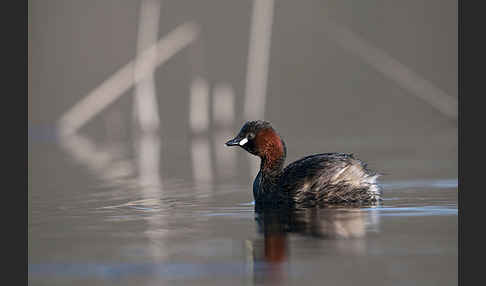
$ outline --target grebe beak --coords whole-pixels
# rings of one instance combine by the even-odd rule
[[[235,138],[230,140],[225,143],[227,147],[228,146],[239,146],[241,141],[247,139],[245,138],[242,139],[237,137]]]

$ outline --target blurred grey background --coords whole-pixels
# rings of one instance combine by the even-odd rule
[[[457,173],[457,114],[450,116],[436,108],[442,99],[457,103],[457,1],[274,1],[273,6],[267,56],[268,71],[258,72],[259,79],[267,77],[263,117],[273,123],[287,143],[290,160],[314,152],[356,152],[394,176],[401,177],[417,170],[416,165],[428,167],[419,170],[418,177],[455,177]],[[140,1],[61,1],[28,1],[29,17],[29,45],[28,49],[29,79],[28,115],[31,134],[54,126],[64,113],[137,56],[138,29],[142,22]],[[208,83],[210,103],[215,86],[222,85],[231,88],[234,98],[234,121],[231,126],[235,133],[246,119],[244,109],[247,81],[253,1],[175,1],[161,1],[156,33],[159,40],[185,22],[193,22],[199,30],[198,38],[154,70],[154,80],[162,141],[178,141],[177,148],[165,149],[171,144],[162,144],[162,157],[171,162],[177,158],[188,159],[190,128],[190,87],[195,77],[201,76]],[[106,138],[108,122],[116,121],[126,131],[115,133],[130,137],[134,90],[133,85],[82,127],[82,132],[99,139]],[[425,82],[436,89],[414,92],[413,84]],[[423,100],[420,94],[439,93],[436,101]],[[403,73],[403,67],[413,73],[415,78],[408,80]],[[187,168],[178,164],[173,171],[184,172]],[[214,127],[214,120],[209,120],[209,131]],[[252,100],[252,105],[261,106],[260,101]],[[256,23],[257,30],[263,29],[261,23]],[[387,63],[390,59],[396,61],[396,65]],[[395,69],[399,75],[389,75]],[[208,104],[211,115],[213,106]]]

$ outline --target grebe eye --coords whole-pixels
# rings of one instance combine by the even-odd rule
[[[249,133],[247,137],[248,137],[249,140],[251,140],[255,138],[255,134],[253,133]]]

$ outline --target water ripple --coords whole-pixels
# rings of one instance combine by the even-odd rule
[[[435,180],[413,180],[399,181],[387,182],[380,184],[384,189],[391,190],[399,189],[420,188],[436,188],[443,189],[458,188],[458,179],[437,179]]]

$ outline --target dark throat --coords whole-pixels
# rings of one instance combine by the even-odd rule
[[[279,187],[279,183],[282,173],[283,175],[284,164],[286,156],[286,149],[285,144],[279,137],[278,140],[272,140],[274,144],[270,144],[261,155],[260,176],[260,187],[254,194],[256,202],[259,202],[275,204],[279,204],[286,201],[286,193],[281,191]]]

